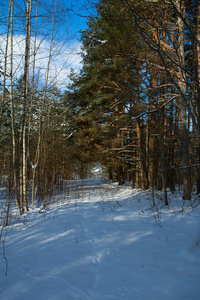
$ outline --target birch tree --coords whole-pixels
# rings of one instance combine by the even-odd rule
[[[23,205],[23,201],[25,204],[27,212],[29,209],[26,192],[27,184],[27,164],[26,153],[27,155],[26,148],[26,136],[27,114],[27,109],[28,101],[29,93],[28,95],[29,81],[29,72],[30,50],[30,45],[31,23],[31,0],[27,0],[26,5],[26,27],[25,48],[25,55],[23,83],[24,84],[23,99],[22,124],[21,122],[20,146],[19,158],[20,168],[20,213],[23,214],[24,210]]]
[[[43,134],[43,125],[44,111],[46,99],[47,90],[48,86],[48,82],[50,69],[50,65],[52,56],[53,40],[54,32],[54,26],[56,10],[56,5],[54,8],[54,0],[52,3],[52,18],[51,37],[49,51],[47,67],[46,66],[45,84],[43,90],[43,94],[42,99],[41,108],[39,112],[39,119],[38,138],[37,145],[35,154],[34,163],[31,162],[32,170],[32,208],[34,205],[34,201],[36,189],[36,184],[35,179],[36,173],[36,169],[38,166],[39,161],[40,157],[40,152],[41,142]]]

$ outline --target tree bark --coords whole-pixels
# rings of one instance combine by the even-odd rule
[[[30,49],[30,31],[31,9],[31,0],[27,0],[26,15],[26,43],[25,54],[24,75],[24,90],[23,103],[22,124],[21,128],[20,147],[20,212],[22,215],[24,211],[23,206],[23,201],[24,201],[26,208],[27,212],[29,209],[26,192],[27,186],[27,174],[26,143],[26,135],[27,105],[28,101],[29,75],[29,71]]]
[[[50,67],[52,53],[53,41],[54,26],[55,16],[55,12],[52,12],[52,21],[51,38],[49,51],[48,62],[46,71],[45,84],[43,91],[42,103],[39,118],[39,123],[38,138],[37,145],[34,162],[34,165],[32,165],[32,172],[33,170],[32,177],[32,207],[34,207],[34,200],[36,192],[36,169],[38,166],[40,155],[41,149],[41,143],[43,132],[43,115],[46,98],[46,96],[48,84],[49,75]]]
[[[10,23],[11,13],[12,1],[10,1],[9,6],[8,16],[7,25],[7,30],[6,45],[4,58],[4,62],[3,79],[3,91],[1,101],[2,107],[1,105],[0,112],[0,129],[1,127],[2,122],[1,122],[3,114],[3,104],[6,98],[6,84],[7,68],[8,50],[9,41],[8,43],[9,37],[9,33],[11,24]]]
[[[195,104],[197,112],[197,122],[199,130],[200,130],[200,43],[200,2],[199,0],[197,4],[196,17],[196,26],[195,31],[196,29],[196,34],[194,42],[194,65],[195,85],[195,91],[194,89],[195,97]],[[200,195],[200,167],[198,167],[197,170],[197,194]],[[197,158],[200,164],[200,141],[198,141],[197,154]]]
[[[143,143],[141,133],[141,129],[139,119],[136,119],[136,129],[137,135],[138,147],[139,161],[139,165],[141,169],[141,172],[142,186],[144,189],[148,189],[149,185],[148,182],[148,177],[146,165],[145,153],[143,152],[145,151],[144,148],[145,144]]]
[[[160,109],[158,109],[158,130],[159,140],[160,156],[161,166],[160,171],[162,179],[163,186],[164,192],[164,201],[165,205],[168,205],[167,190],[167,186],[166,169],[166,148],[165,148],[163,132],[162,130],[164,126],[163,118],[162,118]]]
[[[19,205],[18,190],[17,178],[16,159],[16,144],[15,125],[15,116],[14,109],[13,90],[13,0],[10,0],[11,21],[10,28],[10,98],[11,102],[10,103],[11,115],[11,119],[12,139],[12,153],[13,173],[13,179],[15,194],[15,199],[17,207]]]
[[[186,104],[183,98],[181,96],[179,106],[180,104],[180,119],[181,141],[182,152],[183,174],[183,194],[182,198],[185,200],[191,200],[191,185],[190,176],[189,159],[188,140],[187,119]],[[186,84],[185,61],[184,38],[184,22],[182,16],[184,17],[185,13],[185,5],[184,1],[180,0],[176,0],[176,7],[178,12],[177,21],[177,31],[178,33],[177,48],[178,72],[178,83],[183,96],[186,98]]]

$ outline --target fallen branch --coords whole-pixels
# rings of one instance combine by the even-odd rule
[[[3,258],[5,259],[6,263],[5,277],[6,275],[7,277],[8,271],[8,262],[5,252],[5,242],[4,244],[5,240],[4,239],[3,244]]]

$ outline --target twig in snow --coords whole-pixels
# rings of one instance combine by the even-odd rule
[[[8,272],[8,262],[5,252],[5,242],[4,244],[5,240],[4,239],[3,244],[3,258],[5,259],[6,263],[6,267],[5,276],[7,276]]]
[[[119,205],[118,206],[122,207],[122,205],[117,201],[115,202]]]

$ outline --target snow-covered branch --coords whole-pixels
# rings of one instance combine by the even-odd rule
[[[143,112],[139,115],[137,116],[132,118],[132,120],[136,120],[136,119],[140,118],[145,115],[148,114],[156,112],[164,106],[168,104],[172,101],[177,97],[180,95],[174,95],[173,97],[164,103],[158,108],[148,111]]]

